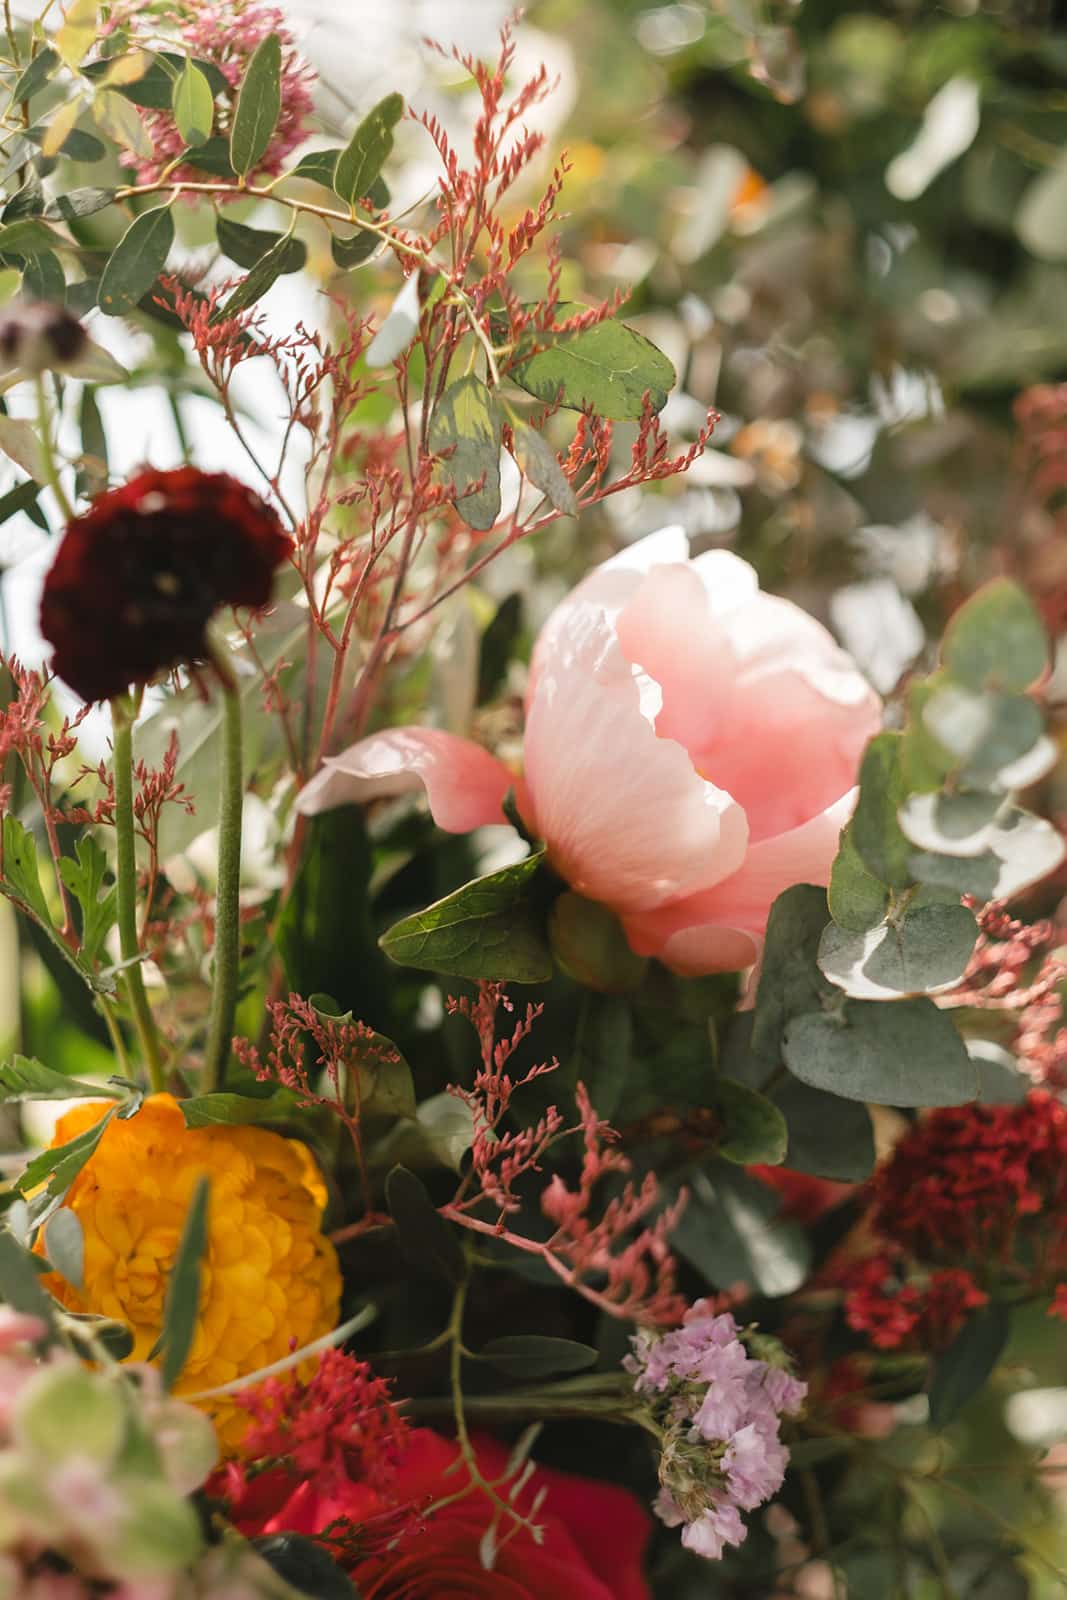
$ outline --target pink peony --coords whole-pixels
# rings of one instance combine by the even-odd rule
[[[546,843],[550,863],[574,890],[617,913],[632,948],[688,976],[742,968],[757,960],[771,905],[779,893],[796,882],[827,883],[841,828],[852,810],[860,752],[880,725],[880,700],[820,623],[785,599],[761,593],[754,569],[728,551],[714,550],[690,560],[685,533],[672,527],[655,533],[590,573],[550,616],[536,644],[527,693],[523,775],[518,779],[482,747],[440,730],[410,727],[373,734],[324,764],[297,801],[305,814],[424,786],[435,821],[453,833],[502,820],[501,803],[513,782],[526,825]]]

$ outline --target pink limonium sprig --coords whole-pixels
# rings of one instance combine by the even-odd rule
[[[785,1354],[774,1340],[760,1335],[758,1346],[771,1361],[753,1355],[746,1341],[758,1337],[742,1331],[730,1313],[715,1313],[704,1299],[687,1310],[682,1327],[664,1334],[644,1329],[633,1339],[634,1351],[624,1364],[633,1377],[635,1390],[647,1403],[650,1424],[662,1437],[656,1512],[669,1527],[682,1526],[682,1544],[704,1557],[718,1559],[727,1545],[740,1545],[748,1533],[741,1515],[771,1499],[783,1482],[789,1453],[779,1438],[780,1417],[798,1412],[808,1388],[785,1368]]]

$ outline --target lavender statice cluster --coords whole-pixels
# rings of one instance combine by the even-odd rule
[[[727,1545],[740,1545],[748,1533],[741,1515],[768,1501],[781,1487],[789,1454],[779,1437],[780,1417],[798,1412],[808,1388],[783,1367],[753,1355],[732,1315],[713,1312],[708,1301],[698,1301],[689,1309],[680,1328],[665,1334],[644,1330],[634,1339],[634,1352],[625,1363],[662,1439],[656,1512],[669,1527],[682,1526],[682,1544],[708,1559],[718,1559]],[[780,1349],[772,1340],[760,1336],[759,1348],[769,1355]]]

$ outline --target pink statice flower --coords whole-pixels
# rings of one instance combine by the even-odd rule
[[[741,1515],[772,1499],[783,1481],[789,1453],[779,1438],[780,1417],[798,1412],[808,1388],[785,1368],[752,1355],[734,1318],[728,1313],[715,1314],[707,1301],[698,1301],[687,1312],[682,1326],[663,1335],[645,1330],[634,1339],[634,1353],[624,1362],[662,1435],[657,1513],[669,1527],[681,1526],[684,1546],[710,1559],[718,1559],[727,1545],[741,1545],[747,1534]],[[769,1349],[772,1342],[761,1338],[760,1348]]]
[[[160,40],[158,8],[139,2],[124,9],[123,19],[129,27],[131,45],[176,49],[216,67],[229,84],[229,93],[216,96],[214,134],[228,135],[237,93],[255,49],[272,33],[277,34],[282,46],[281,109],[275,130],[256,171],[273,176],[282,171],[287,158],[308,136],[313,108],[314,70],[300,55],[282,9],[253,0],[213,0],[213,4],[176,0],[168,16],[174,38]],[[140,109],[140,115],[155,147],[151,159],[126,151],[120,159],[135,172],[138,183],[155,183],[185,147],[170,110]],[[167,175],[191,181],[206,175],[188,161]]]
[[[794,603],[761,591],[753,568],[725,549],[691,557],[685,532],[675,526],[651,535],[592,571],[550,615],[535,646],[528,682],[522,772],[512,773],[486,749],[439,728],[403,727],[376,732],[325,763],[297,799],[304,814],[423,787],[437,825],[453,833],[504,820],[502,802],[512,785],[527,829],[545,841],[549,863],[575,892],[610,909],[619,918],[630,947],[686,976],[743,969],[758,960],[771,906],[778,894],[795,883],[827,884],[841,829],[854,808],[859,757],[882,720],[878,697],[824,627]]]

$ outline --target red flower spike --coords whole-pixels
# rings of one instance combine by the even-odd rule
[[[53,668],[86,702],[105,699],[147,682],[164,669],[205,659],[207,625],[213,613],[222,606],[263,607],[271,598],[273,572],[293,548],[275,512],[244,484],[225,474],[206,474],[191,466],[169,471],[145,470],[120,488],[105,493],[68,526],[43,587],[41,630],[54,649]]]

